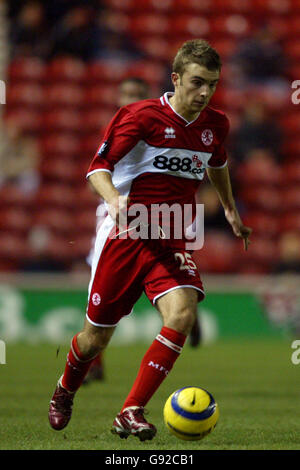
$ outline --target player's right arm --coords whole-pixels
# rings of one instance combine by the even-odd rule
[[[92,161],[88,170],[87,177],[95,192],[105,200],[108,206],[109,212],[118,225],[120,214],[122,211],[127,209],[128,200],[127,196],[121,195],[113,183],[112,177],[115,165],[143,138],[143,129],[136,115],[131,112],[126,106],[119,110],[110,123],[107,128],[102,141]]]
[[[104,171],[98,171],[90,175],[89,180],[95,192],[105,200],[108,206],[109,213],[114,220],[119,226],[120,213],[127,210],[128,200],[128,196],[122,196],[112,183],[111,173]]]

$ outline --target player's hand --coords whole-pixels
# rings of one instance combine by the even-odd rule
[[[113,219],[118,227],[120,231],[126,229],[127,225],[127,215],[128,211],[129,197],[120,195],[121,194],[116,194],[108,203],[108,210],[110,215]]]
[[[247,251],[248,247],[251,242],[249,238],[252,232],[251,228],[244,225],[241,220],[237,210],[235,209],[225,209],[225,215],[227,220],[231,226],[233,231],[236,236],[243,239],[244,247],[245,251]]]

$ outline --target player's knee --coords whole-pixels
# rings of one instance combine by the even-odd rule
[[[187,335],[189,334],[192,328],[195,321],[196,316],[196,312],[194,308],[187,306],[188,307],[183,307],[173,312],[172,316],[170,317],[169,321],[172,325],[173,328],[177,331]]]
[[[94,357],[101,351],[106,347],[108,341],[105,340],[105,335],[97,334],[91,334],[90,332],[82,331],[78,336],[78,340],[77,338],[79,348],[83,356],[89,359]]]

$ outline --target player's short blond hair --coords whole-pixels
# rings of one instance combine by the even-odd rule
[[[185,71],[185,67],[187,64],[194,63],[205,66],[209,70],[220,70],[222,65],[219,54],[217,52],[206,40],[202,39],[194,39],[185,42],[180,48],[177,53],[174,59],[173,64],[173,72],[178,73],[181,77]]]

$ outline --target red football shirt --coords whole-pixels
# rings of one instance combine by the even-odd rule
[[[131,204],[139,203],[148,206],[152,204],[194,204],[195,193],[205,173],[205,168],[223,168],[227,163],[227,156],[224,147],[224,141],[229,131],[229,120],[223,112],[207,106],[194,121],[188,122],[174,110],[169,101],[172,92],[168,92],[158,99],[150,99],[137,102],[121,108],[113,118],[107,128],[101,143],[88,170],[87,177],[98,171],[106,171],[112,173],[112,183],[122,195],[129,195]]]

